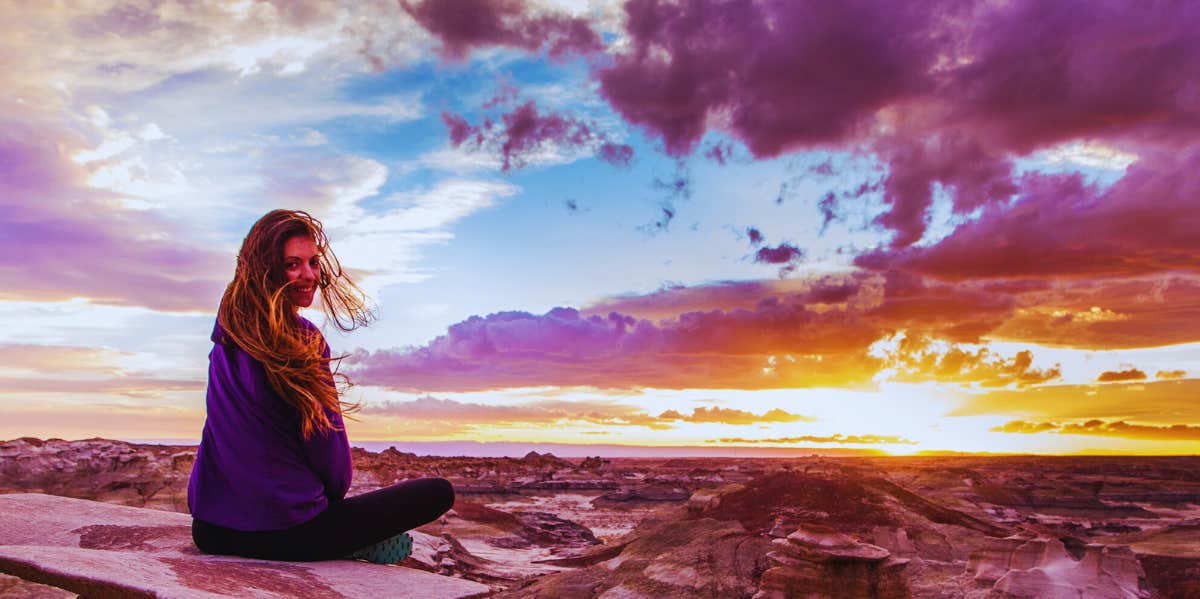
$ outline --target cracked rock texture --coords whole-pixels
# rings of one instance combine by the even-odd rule
[[[279,562],[200,554],[190,540],[190,517],[182,514],[38,494],[0,494],[0,573],[89,597],[156,597],[185,599],[232,596],[270,598],[300,597],[361,598],[395,596],[397,589],[419,589],[422,597],[460,598],[485,596],[489,589],[481,584],[400,566],[385,566],[350,560],[302,563]],[[49,597],[62,596],[41,587],[24,587],[18,591]]]

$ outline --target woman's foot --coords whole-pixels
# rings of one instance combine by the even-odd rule
[[[405,559],[412,553],[412,537],[406,533],[402,533],[354,552],[349,557],[353,559],[360,559],[380,564],[395,564]]]

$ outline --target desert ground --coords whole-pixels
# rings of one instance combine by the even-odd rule
[[[532,452],[522,458],[430,457],[388,449],[377,453],[355,448],[353,495],[410,478],[439,475],[453,481],[458,496],[453,511],[415,532],[417,550],[402,565],[482,582],[498,597],[853,597],[984,598],[1013,597],[1200,597],[1200,457],[1061,457],[1015,456],[724,458],[563,458]],[[0,443],[0,493],[35,492],[186,513],[186,488],[196,446],[147,445],[100,439],[72,441],[23,438]]]

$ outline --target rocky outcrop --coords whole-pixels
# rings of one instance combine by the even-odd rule
[[[104,439],[73,441],[22,438],[0,443],[0,478],[6,491],[43,493],[89,499],[139,507],[186,511],[186,489],[195,455],[195,447],[132,444]]]
[[[60,588],[39,584],[12,576],[0,574],[0,598],[11,599],[78,599],[78,594]]]
[[[778,548],[767,555],[774,566],[763,573],[755,599],[831,598],[848,599],[906,599],[910,596],[904,574],[907,560],[892,559],[889,550],[860,541],[822,525],[807,525],[784,538],[773,541]]]
[[[535,451],[530,451],[520,460],[526,464],[540,467],[563,468],[572,468],[573,464],[557,457],[551,453],[540,454]]]
[[[662,522],[644,525],[632,533],[617,555],[609,557],[610,552],[597,549],[597,556],[602,554],[609,559],[574,570],[547,575],[496,597],[514,599],[575,597],[618,598],[647,597],[748,597],[756,591],[758,574],[767,566],[765,555],[770,546],[769,541],[750,534],[738,523],[702,519],[688,522],[683,527],[674,517]]]
[[[1167,555],[1140,555],[1139,559],[1145,571],[1148,584],[1162,597],[1170,599],[1182,599],[1200,597],[1200,557]]]
[[[700,511],[695,515],[723,520],[736,520],[753,533],[765,533],[782,520],[792,527],[809,522],[826,522],[844,532],[868,532],[876,526],[896,527],[902,525],[887,506],[895,502],[884,494],[863,484],[856,476],[825,474],[814,475],[785,471],[767,474],[744,483],[740,490],[724,494],[708,509]]]
[[[602,479],[552,479],[550,480],[533,480],[516,482],[512,486],[512,490],[540,490],[563,491],[598,490],[606,490],[615,489],[620,486],[618,481]]]
[[[732,484],[719,487],[699,490],[693,493],[688,499],[686,506],[688,512],[696,514],[716,508],[720,503],[722,496],[744,489],[744,486],[740,484]]]
[[[600,471],[606,466],[611,464],[611,460],[606,460],[598,456],[588,456],[578,466],[580,470]]]
[[[627,488],[604,494],[596,501],[625,502],[637,501],[660,502],[680,502],[688,500],[692,495],[691,491],[683,487],[667,484],[652,483],[647,485]]]
[[[547,512],[518,512],[517,516],[522,525],[521,534],[530,541],[542,545],[579,546],[597,545],[601,543],[589,529],[576,523]]]
[[[344,598],[404,595],[453,598],[484,596],[490,589],[478,583],[399,566],[385,566],[350,560],[303,563],[279,562],[200,554],[191,541],[188,515],[37,494],[0,495],[0,573],[67,590],[88,597],[128,597],[201,598],[239,596],[270,598],[312,596]]]
[[[1135,599],[1149,597],[1150,593],[1143,589],[1144,573],[1133,551],[1126,546],[1086,545],[1080,557],[1073,556],[1061,540],[1028,534],[1023,534],[1002,538],[990,538],[972,553],[967,564],[967,571],[977,587],[971,597],[994,599],[1000,598],[1077,599],[1082,596],[1097,599]]]
[[[522,547],[534,544],[546,546],[579,547],[601,544],[590,529],[551,513],[531,511],[527,512],[507,512],[491,508],[474,502],[458,500],[451,514],[465,520],[494,527],[509,534],[514,540],[499,544],[493,539],[492,544],[499,546]]]

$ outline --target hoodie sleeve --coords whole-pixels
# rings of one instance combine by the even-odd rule
[[[352,462],[348,440],[341,414],[332,410],[326,409],[326,415],[337,430],[315,431],[310,438],[303,440],[303,449],[307,460],[324,484],[326,497],[332,502],[339,501],[345,497],[352,480]],[[331,354],[330,348],[322,337],[323,355],[327,360]],[[329,367],[326,363],[323,367],[328,371]],[[332,373],[329,378],[332,385]]]
[[[326,413],[332,423],[343,430],[332,430],[314,433],[311,437],[303,442],[304,453],[310,465],[324,484],[326,497],[332,502],[343,499],[350,487],[352,476],[352,464],[347,435],[344,431],[341,415],[327,409]]]

